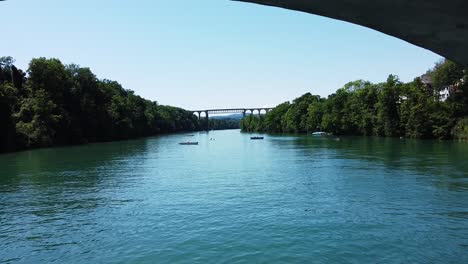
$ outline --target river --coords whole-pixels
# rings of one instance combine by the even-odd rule
[[[338,141],[328,138],[315,138],[310,136],[266,135],[264,140],[250,141],[250,135],[231,130],[204,133],[169,135],[128,141],[36,150],[0,155],[0,263],[389,263],[468,263],[468,143],[354,137],[345,137]],[[180,146],[179,141],[200,141],[199,146]]]

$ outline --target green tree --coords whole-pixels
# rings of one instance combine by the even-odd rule
[[[307,131],[320,131],[322,130],[321,123],[322,125],[322,120],[324,113],[323,100],[318,100],[320,101],[313,102],[308,106],[307,113],[307,119],[306,123]]]
[[[9,83],[0,83],[0,124],[3,124],[0,128],[0,152],[8,150],[11,150],[15,148],[15,140],[16,132],[15,123],[12,117],[12,115],[17,103],[17,89]]]
[[[400,100],[400,89],[402,84],[396,76],[390,75],[385,83],[382,84],[378,96],[378,100],[376,105],[377,115],[375,130],[376,134],[380,136],[389,136],[389,137],[401,135],[399,123],[400,121],[398,103]]]
[[[274,132],[278,133],[283,131],[282,121],[283,117],[289,109],[290,107],[290,102],[286,102],[279,105],[272,110],[267,113],[266,114],[264,120],[264,126],[266,131],[270,132]]]
[[[21,144],[27,148],[34,147],[44,147],[53,145],[57,130],[59,127],[62,117],[59,109],[55,103],[51,99],[47,92],[43,90],[36,90],[31,98],[24,99],[21,103],[20,111],[15,116],[17,120],[16,128]]]
[[[315,96],[309,93],[306,93],[300,97],[295,99],[281,120],[284,124],[284,132],[302,133],[307,132],[307,115],[309,106],[311,103],[320,101],[320,96]]]
[[[468,139],[468,117],[465,118],[461,119],[456,123],[456,124],[453,129],[452,133],[455,139],[467,141]]]
[[[446,59],[437,63],[433,69],[428,72],[432,79],[433,84],[437,91],[438,91],[447,86],[455,84],[463,78],[464,74],[464,67]]]

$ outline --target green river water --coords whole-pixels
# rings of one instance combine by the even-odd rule
[[[468,143],[354,137],[346,137],[338,141],[322,137],[266,135],[264,140],[250,141],[250,135],[231,130],[195,134],[192,138],[184,134],[163,136],[129,141],[37,150],[0,155],[0,263],[468,263]],[[199,141],[199,146],[180,146],[178,142]]]

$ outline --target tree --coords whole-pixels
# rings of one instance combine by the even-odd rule
[[[429,72],[439,86],[450,84],[454,91],[446,102],[439,102],[434,92],[428,93],[428,86],[422,83],[421,78],[415,78],[413,82],[405,83],[401,82],[397,76],[390,75],[384,83],[376,84],[361,80],[350,82],[326,98],[321,98],[307,93],[290,103],[281,104],[265,115],[264,122],[247,117],[242,120],[242,129],[248,131],[257,131],[256,129],[269,132],[290,132],[301,133],[319,130],[339,135],[372,135],[393,137],[398,136],[404,136],[414,138],[427,138],[450,139],[464,133],[464,123],[459,121],[465,119],[468,114],[468,71],[462,67],[449,61],[444,61]]]
[[[324,115],[323,102],[322,100],[318,100],[320,101],[313,102],[308,106],[307,113],[307,119],[306,123],[307,131],[321,131],[322,129],[321,125],[323,116]]]
[[[4,83],[5,82],[11,82],[11,67],[13,66],[14,60],[13,58],[8,56],[9,57],[0,57],[0,84]]]
[[[300,97],[295,99],[283,117],[283,121],[285,125],[284,128],[285,132],[302,133],[307,132],[307,114],[308,108],[310,103],[320,101],[320,96],[315,96],[309,93],[306,93]]]
[[[192,113],[176,107],[162,106],[138,96],[131,90],[125,89],[117,82],[109,80],[99,80],[90,69],[73,64],[65,65],[56,59],[37,58],[30,61],[27,78],[22,70],[16,68],[13,64],[14,60],[10,57],[2,57],[0,61],[0,123],[5,124],[0,130],[0,151],[48,146],[115,140],[166,133],[199,129],[200,125],[196,118]]]
[[[15,138],[16,134],[15,123],[12,117],[12,115],[17,103],[17,89],[9,83],[0,83],[0,124],[2,124],[0,131],[0,152],[7,150],[11,150],[15,148]]]
[[[50,146],[54,144],[57,129],[59,128],[62,117],[60,113],[60,110],[57,105],[53,102],[48,94],[45,90],[38,90],[33,93],[33,97],[25,99],[21,102],[21,107],[19,111],[15,116],[16,120],[17,120],[16,129],[23,146],[28,147],[41,147]]]
[[[402,133],[399,130],[399,124],[400,120],[398,107],[398,103],[400,100],[400,89],[402,84],[399,80],[397,76],[390,75],[385,83],[382,84],[378,96],[378,100],[376,106],[377,113],[377,117],[375,131],[377,135],[382,136],[398,136]]]
[[[335,93],[329,96],[324,106],[324,113],[321,126],[325,130],[332,133],[337,134],[346,134],[352,130],[350,125],[349,118],[350,114],[347,110],[346,106],[349,98],[351,94],[350,91],[344,88],[341,88]]]
[[[289,109],[290,107],[290,103],[286,102],[279,105],[272,110],[266,113],[264,120],[264,126],[266,131],[271,132],[281,132],[283,131],[282,120],[283,117]]]
[[[464,141],[468,140],[468,117],[467,117],[458,121],[453,129],[452,133],[455,139],[460,140],[464,140]]]
[[[436,91],[440,91],[444,87],[455,84],[463,78],[464,74],[464,67],[446,59],[442,61],[437,63],[433,69],[428,72],[432,79],[434,87],[435,87]]]

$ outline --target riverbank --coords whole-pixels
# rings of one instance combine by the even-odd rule
[[[39,58],[31,60],[27,73],[13,66],[14,60],[10,58],[2,58],[0,72],[0,105],[1,111],[0,122],[6,125],[0,129],[0,150],[7,151],[56,146],[80,144],[90,142],[101,142],[121,140],[174,132],[200,130],[198,121],[192,113],[180,108],[169,106],[160,105],[156,102],[147,100],[137,95],[131,90],[125,89],[115,81],[98,79],[89,68],[84,68],[74,64],[65,65],[56,59]]]
[[[449,61],[445,61],[438,64],[427,72],[423,78],[415,78],[413,82],[404,83],[396,76],[390,75],[385,82],[375,84],[361,80],[348,83],[342,88],[325,98],[307,93],[293,100],[279,105],[264,115],[260,116],[249,115],[240,122],[242,131],[288,133],[304,133],[316,131],[323,131],[337,135],[351,135],[450,140],[468,140],[468,71],[461,66]]]
[[[147,100],[135,94],[132,90],[126,89],[117,82],[105,79],[98,79],[89,68],[79,66],[75,64],[64,65],[60,60],[42,58],[32,59],[27,70],[17,69],[14,65],[14,60],[10,57],[1,57],[0,62],[0,125],[0,152],[8,152],[57,146],[77,145],[92,142],[109,142],[172,133],[188,131],[197,131],[205,129],[204,119],[200,121],[189,111],[176,107],[161,105],[154,101]],[[212,124],[216,128],[230,128],[234,125],[226,121],[218,120]]]

